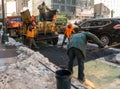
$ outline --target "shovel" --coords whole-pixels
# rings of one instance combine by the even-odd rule
[[[117,43],[106,47],[95,50],[93,50],[87,53],[90,54],[97,52],[102,51],[103,51],[110,48],[115,47],[120,45],[120,43]]]

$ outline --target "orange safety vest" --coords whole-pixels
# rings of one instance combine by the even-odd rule
[[[56,21],[56,15],[53,16],[53,21]]]
[[[27,37],[32,38],[36,37],[35,36],[35,30],[33,28],[31,32],[28,28],[27,35]]]
[[[73,28],[67,28],[66,27],[65,31],[64,35],[65,34],[67,38],[70,38],[71,34],[75,32]]]

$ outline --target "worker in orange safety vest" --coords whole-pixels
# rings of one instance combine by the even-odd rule
[[[35,31],[33,26],[31,25],[30,24],[27,31],[27,35],[26,35],[29,40],[29,48],[33,48],[32,47],[33,44],[37,50],[38,48],[38,47],[35,42],[34,37],[35,39]]]
[[[63,41],[61,46],[62,48],[66,39],[67,38],[68,38],[68,42],[69,41],[72,34],[75,33],[74,29],[71,23],[69,24],[68,25],[66,29],[65,29]]]
[[[56,14],[55,14],[52,19],[55,24],[56,18],[57,20]]]

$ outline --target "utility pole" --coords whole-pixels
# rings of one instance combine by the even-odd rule
[[[103,10],[102,4],[103,4],[102,0],[101,0],[100,5],[100,17],[102,17],[102,8]]]
[[[2,13],[3,21],[2,19],[3,24],[3,28],[2,41],[1,42],[3,43],[8,42],[8,37],[6,33],[5,18],[5,14],[4,5],[4,0],[2,0]]]
[[[3,25],[4,27],[5,25],[5,16],[4,5],[4,0],[2,0],[2,15],[3,21],[2,19]]]

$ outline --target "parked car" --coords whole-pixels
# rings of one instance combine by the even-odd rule
[[[99,37],[100,40],[106,45],[110,45],[115,42],[120,42],[120,29],[119,28],[117,29],[114,27],[119,24],[120,24],[120,18],[99,18],[97,19],[90,19],[82,22],[79,26],[80,29],[86,31],[88,31],[94,34]]]

